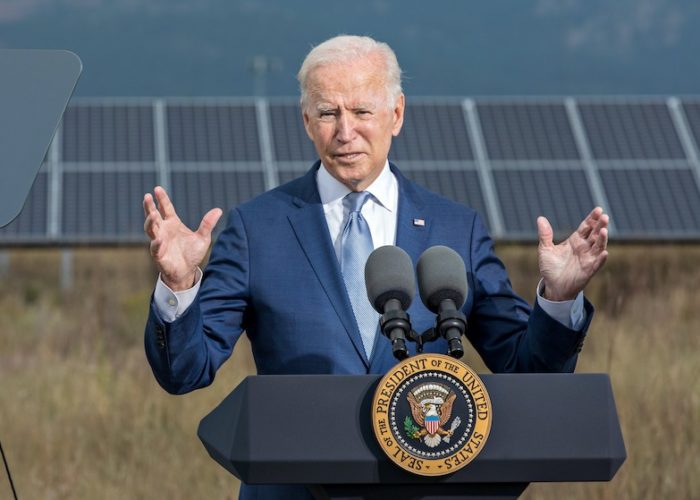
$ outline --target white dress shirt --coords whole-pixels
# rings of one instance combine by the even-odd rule
[[[360,211],[370,227],[374,249],[386,245],[394,245],[396,240],[398,201],[398,181],[391,171],[387,161],[379,177],[365,190],[373,194]],[[330,235],[338,260],[340,261],[342,234],[345,218],[342,200],[351,191],[346,186],[330,175],[327,169],[322,165],[317,172],[316,181]],[[163,319],[168,322],[172,322],[184,313],[195,299],[200,286],[202,274],[201,270],[197,269],[196,283],[191,289],[175,292],[165,285],[159,275],[154,294],[154,302]],[[586,318],[583,302],[583,294],[579,293],[574,300],[558,302],[550,301],[541,296],[543,285],[541,280],[537,287],[537,299],[541,308],[553,318],[569,328],[579,330]]]

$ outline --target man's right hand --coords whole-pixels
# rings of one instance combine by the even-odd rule
[[[182,223],[175,211],[174,207],[163,187],[157,186],[154,191],[158,207],[150,193],[145,194],[143,204],[145,217],[144,230],[146,234],[150,239],[150,251],[155,263],[161,274],[162,281],[173,291],[179,291],[191,288],[195,283],[197,266],[202,262],[211,243],[211,233],[223,212],[218,208],[214,208],[205,214],[197,231],[192,231]]]

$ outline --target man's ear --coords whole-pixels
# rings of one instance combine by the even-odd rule
[[[308,137],[312,140],[313,140],[313,138],[310,132],[310,118],[308,112],[304,109],[302,107],[302,115],[304,126],[305,129]]]
[[[392,134],[394,137],[398,136],[403,124],[404,117],[405,103],[405,97],[402,92],[397,99],[393,111],[393,116],[394,122],[392,130]]]

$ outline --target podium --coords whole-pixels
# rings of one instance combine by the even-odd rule
[[[380,376],[301,375],[248,377],[199,424],[198,435],[212,458],[242,481],[249,484],[304,484],[316,498],[385,498],[476,499],[517,498],[531,482],[610,481],[627,457],[615,406],[609,376],[602,374],[495,374],[481,376],[493,404],[493,419],[490,435],[480,454],[468,465],[450,475],[430,478],[413,475],[399,468],[384,455],[374,436],[371,421],[371,402]]]

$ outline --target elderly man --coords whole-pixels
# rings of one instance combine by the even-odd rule
[[[543,216],[538,221],[541,281],[534,309],[513,293],[503,265],[493,253],[493,245],[478,215],[473,210],[435,195],[408,181],[388,159],[392,138],[401,132],[405,103],[396,56],[388,46],[366,37],[340,36],[322,43],[308,54],[299,72],[303,121],[320,159],[305,175],[229,211],[227,227],[218,238],[204,273],[197,269],[210,244],[210,234],[222,213],[218,208],[207,213],[194,233],[183,225],[163,188],[154,189],[158,207],[150,193],[144,197],[145,231],[151,240],[150,251],[160,272],[146,329],[146,351],[157,380],[168,392],[183,393],[210,384],[219,366],[227,359],[243,330],[248,334],[259,374],[323,373],[330,374],[385,373],[394,363],[388,340],[377,336],[376,317],[359,298],[363,249],[396,244],[415,260],[431,245],[446,245],[457,251],[465,261],[470,293],[463,310],[469,321],[468,339],[493,372],[572,371],[593,309],[582,297],[582,290],[606,259],[608,216],[596,207],[566,241],[554,246],[551,226]],[[435,317],[416,299],[409,310],[416,331],[431,327]],[[270,498],[297,498],[304,490],[277,488],[244,488],[241,496],[270,494]],[[428,345],[425,351],[446,352],[443,339]]]

